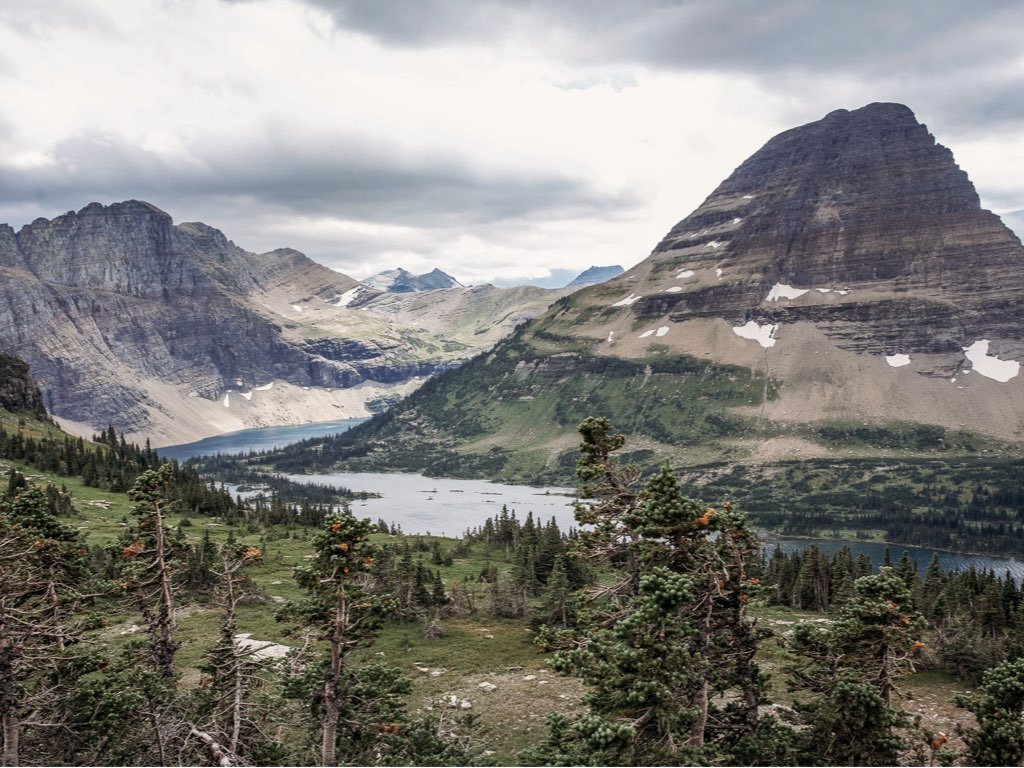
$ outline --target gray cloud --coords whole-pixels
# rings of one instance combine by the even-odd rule
[[[398,221],[411,226],[448,226],[479,224],[540,214],[551,220],[584,214],[610,216],[639,203],[630,196],[596,193],[586,182],[557,173],[488,175],[454,158],[404,159],[382,147],[356,142],[332,142],[326,146],[292,143],[211,151],[196,165],[162,159],[119,137],[99,134],[82,134],[58,144],[52,165],[22,170],[6,169],[0,173],[0,204],[32,199],[59,207],[63,201],[80,201],[131,190],[131,195],[170,205],[183,198],[242,198],[307,215],[332,215],[368,221]]]
[[[1024,28],[1024,5],[1010,0],[998,0],[980,5],[951,0],[820,2],[813,0],[733,0],[724,3],[701,0],[636,0],[626,3],[565,0],[555,3],[532,0],[397,0],[383,4],[375,0],[305,0],[331,13],[337,26],[367,34],[388,46],[429,47],[457,43],[492,44],[506,39],[537,46],[548,55],[575,63],[606,67],[634,64],[674,70],[741,73],[757,79],[770,90],[777,79],[802,80],[812,96],[819,77],[840,74],[865,80],[865,88],[875,91],[865,101],[892,100],[894,92],[915,108],[925,108],[957,128],[983,120],[1015,125],[1024,121],[1024,78],[1007,78],[1006,64],[1019,55],[1019,30]],[[950,89],[950,77],[963,82]]]

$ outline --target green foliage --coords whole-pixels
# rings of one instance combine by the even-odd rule
[[[583,439],[579,469],[582,496],[597,500],[577,504],[577,520],[586,527],[579,534],[580,551],[596,566],[613,569],[608,582],[591,589],[581,601],[577,627],[569,630],[547,629],[538,641],[558,650],[551,664],[556,669],[583,679],[589,713],[577,719],[551,718],[547,738],[538,748],[537,757],[561,763],[579,761],[621,764],[674,764],[710,760],[757,733],[762,680],[753,659],[757,637],[745,613],[746,602],[758,592],[757,581],[746,574],[756,559],[757,543],[744,518],[726,503],[719,511],[682,495],[675,477],[667,467],[641,487],[639,474],[634,467],[621,467],[611,454],[625,443],[605,419],[588,419],[579,426]],[[723,707],[714,701],[726,691],[740,691],[739,701]]]
[[[791,670],[794,690],[817,694],[814,698],[797,706],[809,728],[804,735],[804,749],[816,763],[831,764],[841,761],[856,765],[895,765],[900,750],[906,746],[896,730],[911,725],[907,713],[890,706],[897,682],[912,669],[912,659],[923,645],[917,639],[926,622],[914,611],[909,590],[893,569],[883,567],[877,575],[860,577],[854,584],[854,595],[840,610],[834,623],[826,628],[819,625],[801,624],[795,628],[788,646],[800,657]]]
[[[975,696],[959,698],[958,704],[970,710],[977,718],[977,729],[963,729],[968,748],[968,758],[971,764],[986,766],[1010,766],[1024,764],[1024,657],[1013,661],[1005,662],[985,672],[980,692]]]

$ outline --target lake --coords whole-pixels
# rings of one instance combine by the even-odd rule
[[[368,419],[365,418],[351,418],[334,421],[307,424],[248,429],[214,436],[190,443],[164,447],[156,449],[158,455],[164,458],[182,461],[194,457],[220,454],[227,455],[241,454],[253,451],[264,451],[283,447],[307,438],[322,437],[342,433]]]
[[[384,473],[328,473],[313,475],[287,475],[296,482],[321,483],[380,494],[380,498],[354,501],[352,508],[354,515],[375,521],[379,518],[401,526],[404,532],[454,536],[481,525],[506,505],[522,519],[531,511],[537,520],[545,521],[554,517],[563,531],[575,524],[573,509],[574,489],[557,487],[539,488],[471,480],[426,477],[418,474]],[[193,456],[244,453],[281,447],[309,437],[321,437],[346,431],[366,419],[345,419],[337,421],[291,426],[252,429],[216,436],[192,443],[157,449],[161,456],[182,461]],[[849,545],[854,555],[867,554],[876,566],[882,563],[886,547],[895,563],[905,550],[923,571],[936,550],[871,542],[802,539],[770,536],[765,538],[765,549],[769,553],[777,546],[788,552],[805,549],[813,543],[829,554]],[[1024,581],[1024,561],[938,551],[943,569],[992,569],[998,574],[1011,574],[1019,581]]]

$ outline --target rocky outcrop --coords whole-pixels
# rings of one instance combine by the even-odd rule
[[[46,413],[39,390],[29,373],[29,366],[23,361],[18,358],[0,353],[0,409],[16,413],[27,413],[37,417],[46,418]]]

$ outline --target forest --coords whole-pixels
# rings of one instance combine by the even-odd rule
[[[691,498],[667,466],[650,476],[616,458],[625,444],[605,419],[587,419],[580,426],[578,525],[568,530],[506,508],[456,539],[404,535],[387,522],[354,519],[341,498],[305,505],[264,498],[246,502],[182,466],[106,433],[93,442],[0,431],[0,457],[9,468],[0,500],[0,684],[4,764],[365,765],[677,765],[1020,764],[1024,756],[1024,632],[1021,585],[986,572],[943,572],[935,560],[922,574],[906,556],[876,568],[847,549],[826,557],[816,548],[766,556],[743,511],[726,500],[712,505]],[[486,663],[534,657],[573,705],[550,709],[542,726],[511,745],[468,696],[447,694],[425,707],[412,694],[436,673],[456,685],[464,622],[478,620],[491,631],[528,631],[533,652],[493,646]],[[963,712],[954,730],[936,732],[909,706],[906,691],[913,676],[930,670],[957,682],[948,703]],[[66,477],[67,483],[127,492],[131,509],[104,539],[74,523],[86,519],[67,488],[44,478]],[[271,616],[288,645],[252,645],[242,629]],[[292,586],[258,577],[288,549],[304,553],[290,566]],[[189,614],[200,609],[211,618],[206,632],[192,633]],[[522,668],[475,685],[481,697]],[[413,649],[438,661],[429,666],[400,660]],[[112,617],[126,617],[132,628],[113,635]],[[289,597],[269,600],[268,582]]]

